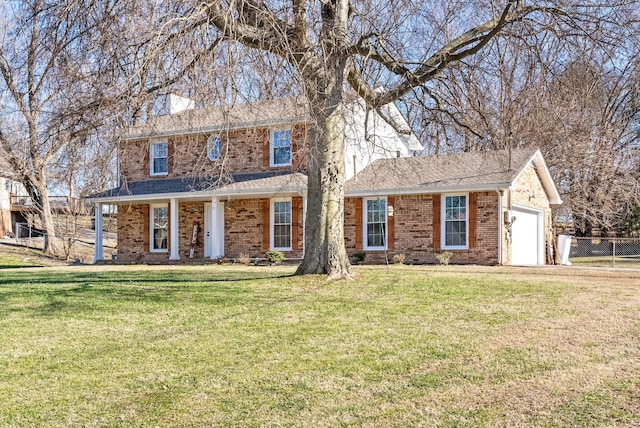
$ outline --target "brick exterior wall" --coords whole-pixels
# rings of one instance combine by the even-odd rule
[[[221,158],[216,161],[210,161],[207,156],[207,140],[210,134],[198,134],[167,138],[169,149],[169,174],[160,176],[150,176],[149,149],[151,139],[124,141],[119,143],[119,154],[122,182],[172,178],[202,176],[216,177],[222,174],[232,174],[284,169],[306,169],[306,148],[307,130],[305,125],[299,124],[292,127],[292,166],[273,168],[269,167],[268,158],[270,128],[254,128],[229,131],[220,135],[222,148]]]
[[[441,196],[437,195],[416,195],[394,196],[394,215],[388,218],[388,222],[394,222],[394,241],[387,253],[383,251],[364,251],[366,255],[365,263],[383,263],[387,256],[390,262],[395,254],[405,254],[405,263],[438,263],[436,256],[444,250],[434,248],[433,198]],[[476,246],[465,250],[447,250],[453,253],[450,263],[475,264],[497,264],[498,222],[497,208],[498,198],[496,192],[479,192],[477,196],[476,235]],[[345,241],[348,253],[352,254],[357,251],[362,251],[356,249],[356,205],[358,198],[346,198],[345,203]],[[440,225],[434,225],[439,234]]]
[[[263,231],[265,227],[269,229],[269,224],[264,224],[262,212],[263,202],[269,200],[263,199],[248,199],[246,200],[233,200],[231,203],[231,208],[226,208],[224,213],[225,221],[225,256],[230,257],[237,257],[242,253],[248,254],[250,258],[263,257],[265,252],[263,248]]]
[[[180,202],[178,206],[178,235],[179,239],[178,246],[179,261],[169,261],[169,252],[157,253],[149,251],[149,244],[145,240],[145,228],[149,228],[149,219],[145,214],[145,208],[150,206],[143,204],[118,206],[118,263],[147,263],[151,264],[166,263],[184,263],[208,261],[204,257],[204,201]],[[245,199],[243,200],[234,200],[224,209],[225,245],[225,258],[236,258],[243,254],[247,254],[252,258],[263,258],[266,250],[263,240],[266,226],[268,234],[270,224],[263,222],[270,216],[263,216],[263,207],[270,199]],[[303,205],[299,202],[297,214],[293,216],[297,221],[291,228],[297,228],[297,233],[293,233],[293,238],[297,238],[297,245],[293,246],[295,250],[283,252],[287,258],[301,258],[303,245]],[[199,226],[193,259],[189,259],[193,228],[196,222]],[[169,241],[169,249],[174,244]]]

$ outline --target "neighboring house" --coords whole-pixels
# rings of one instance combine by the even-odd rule
[[[262,257],[268,248],[283,251],[288,259],[304,256],[304,220],[305,216],[308,118],[304,105],[291,100],[237,105],[229,108],[191,109],[171,115],[154,118],[134,128],[119,142],[120,186],[89,199],[96,203],[96,261],[102,260],[102,204],[118,205],[118,263],[160,263],[221,258]],[[353,173],[345,186],[345,242],[349,253],[365,251],[367,262],[381,262],[403,253],[406,262],[433,263],[440,252],[451,251],[453,263],[505,264],[544,264],[551,231],[550,205],[562,203],[541,154],[534,149],[481,153],[412,157],[421,147],[395,107],[379,112],[395,125],[390,127],[375,111],[365,116],[364,104],[355,99],[347,110],[347,144],[345,162]]]
[[[289,259],[303,257],[303,228],[306,192],[308,117],[306,103],[293,100],[282,100],[215,108],[193,109],[153,118],[129,130],[119,143],[120,186],[88,199],[98,204],[96,220],[96,260],[102,260],[101,247],[102,204],[118,205],[118,262],[126,262],[159,263],[181,260],[241,256],[262,257],[267,249],[282,250]],[[367,111],[361,101],[354,99],[345,110],[346,129],[345,170],[347,179],[377,159],[417,155],[423,148],[394,105],[379,111]]]
[[[389,261],[394,254],[404,254],[405,262],[424,263],[435,263],[437,254],[446,251],[453,253],[451,263],[536,265],[545,263],[552,234],[550,206],[562,202],[540,151],[533,149],[520,149],[511,151],[482,152],[408,158],[378,160],[347,183],[345,191],[345,238],[348,252],[365,251],[367,261]]]
[[[3,171],[8,171],[8,166],[3,164],[3,162],[0,158],[0,238],[10,235],[16,231],[16,223],[25,221],[21,203],[25,202],[28,198],[26,190],[23,185],[9,178],[10,174]]]
[[[5,177],[0,176],[0,238],[4,237],[12,231],[11,222],[11,199],[10,201],[11,193],[10,194],[11,187],[11,180]]]

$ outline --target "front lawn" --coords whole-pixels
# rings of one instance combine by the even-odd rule
[[[640,273],[574,270],[458,267],[360,267],[353,282],[328,282],[322,277],[291,277],[292,267],[199,266],[195,267],[115,267],[105,273],[94,267],[3,270],[0,276],[0,426],[381,426],[612,426],[640,424]]]

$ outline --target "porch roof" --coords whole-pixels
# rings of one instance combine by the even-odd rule
[[[270,171],[264,172],[224,175],[213,177],[189,177],[146,180],[124,183],[120,186],[88,197],[88,201],[104,203],[115,203],[175,198],[180,199],[204,198],[217,196],[232,197],[268,196],[291,193],[300,193],[306,190],[307,180],[305,175],[299,172],[283,171]]]

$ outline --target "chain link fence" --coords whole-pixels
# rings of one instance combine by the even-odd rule
[[[579,265],[598,267],[617,267],[640,268],[640,238],[591,237],[571,237],[571,244],[569,254],[569,260],[572,265]]]

